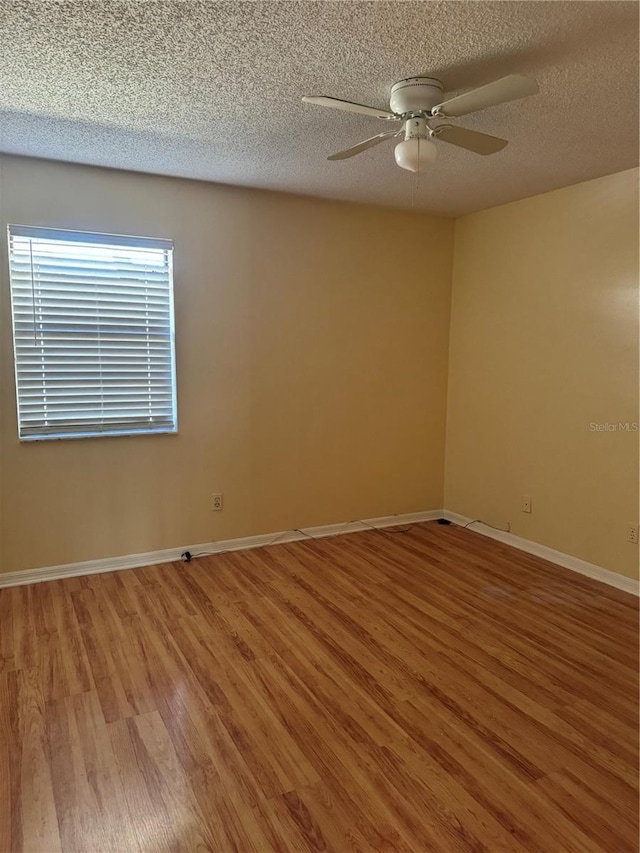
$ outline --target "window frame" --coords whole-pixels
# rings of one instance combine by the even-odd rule
[[[118,437],[127,437],[178,434],[178,413],[174,282],[174,242],[170,239],[61,228],[7,223],[7,261],[14,368],[16,425],[19,443]],[[161,249],[166,252],[168,285],[167,292],[168,319],[167,330],[169,339],[171,412],[172,425],[159,428],[147,428],[95,429],[99,424],[99,417],[92,424],[92,429],[83,429],[80,423],[76,432],[68,433],[43,433],[23,435],[20,411],[19,371],[12,273],[12,237],[41,238],[45,240],[47,235],[62,242],[92,243],[98,246],[121,248]]]

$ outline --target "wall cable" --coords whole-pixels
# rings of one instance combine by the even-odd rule
[[[419,524],[423,524],[425,522],[414,522],[397,529],[389,529],[381,527],[377,527],[361,519],[357,519],[344,523],[339,530],[327,536],[313,535],[300,528],[295,528],[278,534],[271,540],[255,547],[268,547],[277,543],[280,539],[293,533],[298,533],[307,538],[312,540],[328,538],[333,538],[340,535],[341,531],[353,524],[360,524],[383,535],[392,536],[399,534],[406,534]],[[226,549],[219,550],[192,552],[188,551],[182,552],[180,556],[184,562],[190,562],[194,559],[199,557],[220,555],[232,553],[236,550],[245,550],[243,549]],[[365,532],[356,530],[352,532]]]

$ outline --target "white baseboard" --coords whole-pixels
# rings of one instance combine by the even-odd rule
[[[633,579],[548,547],[504,531],[497,530],[477,520],[473,525],[473,531],[549,561],[558,565],[637,596],[640,595],[639,582]],[[471,524],[474,520],[453,512],[445,510],[442,515],[448,520],[460,526]]]
[[[402,514],[322,526],[206,543],[136,554],[12,572],[0,574],[0,588],[16,586],[66,578],[136,568],[181,560],[181,555],[187,550],[194,556],[263,547],[272,544],[281,544],[312,538],[322,538],[362,531],[375,527],[381,528],[433,520],[443,517],[443,510],[428,511]]]
[[[149,552],[0,574],[0,588],[16,586],[70,577],[88,575],[160,564],[181,560],[181,554],[188,550],[193,556],[264,547],[273,544],[282,544],[312,538],[322,538],[343,535],[376,527],[382,528],[434,520],[443,517],[460,526],[471,523],[473,519],[445,510],[428,511],[395,515],[281,532],[179,547]],[[526,552],[634,595],[640,595],[639,584],[635,580],[513,534],[497,530],[477,521],[473,526],[474,531]]]

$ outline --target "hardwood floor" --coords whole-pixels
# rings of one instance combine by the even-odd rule
[[[334,851],[492,851],[555,853],[638,850],[637,599],[463,529],[426,523],[404,532],[369,532],[204,558],[195,561],[0,590],[0,849],[1,853],[71,851]]]

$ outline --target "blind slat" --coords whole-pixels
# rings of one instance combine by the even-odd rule
[[[19,438],[26,440],[176,431],[176,411],[172,276],[172,242],[164,240],[62,231],[21,226],[9,226],[10,270],[18,410]]]

